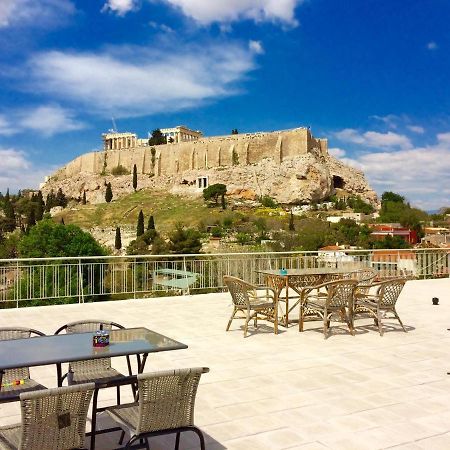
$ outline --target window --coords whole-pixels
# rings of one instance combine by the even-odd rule
[[[208,187],[208,177],[198,177],[197,180],[197,187],[200,189],[204,189]]]

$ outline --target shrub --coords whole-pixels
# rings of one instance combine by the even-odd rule
[[[272,208],[276,208],[277,206],[277,204],[273,198],[269,196],[263,196],[259,198],[261,203],[264,207]]]
[[[126,175],[130,174],[130,171],[123,166],[119,164],[119,165],[113,168],[111,172],[113,174],[111,175],[117,176]]]

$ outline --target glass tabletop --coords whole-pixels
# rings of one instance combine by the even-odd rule
[[[308,275],[316,275],[339,274],[346,274],[352,271],[348,269],[336,268],[331,268],[316,268],[294,269],[289,269],[267,270],[259,270],[255,272],[267,275],[274,275],[282,277]]]
[[[93,332],[55,335],[12,340],[0,341],[0,370],[15,368],[37,366],[83,360],[88,360],[109,357],[150,353],[188,348],[188,346],[165,336],[145,328],[133,328],[129,329],[109,330],[110,344],[105,347],[93,347]]]

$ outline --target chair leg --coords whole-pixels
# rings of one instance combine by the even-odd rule
[[[329,323],[329,322],[328,318],[326,314],[324,314],[323,324],[323,328],[324,338],[325,339],[327,338]]]
[[[299,312],[299,332],[303,332],[304,328],[304,308],[302,304],[303,303],[300,303]]]
[[[229,331],[230,326],[235,315],[237,311],[236,307],[234,307],[233,312],[229,320],[228,324],[226,328],[226,331]]]
[[[245,320],[244,333],[244,337],[248,336],[247,335],[248,329],[248,325],[251,319],[250,312],[251,311],[247,311],[246,319]]]
[[[176,434],[175,446],[175,450],[179,450],[180,436],[180,434],[182,433],[178,432]]]
[[[192,430],[198,435],[200,442],[200,449],[202,450],[206,450],[204,437],[202,431],[198,428],[194,426],[193,425]]]
[[[381,314],[379,310],[377,308],[377,323],[380,335],[381,336],[383,336],[383,329],[381,319]]]
[[[117,401],[117,405],[120,405],[121,404],[120,393],[120,386],[117,386],[116,388],[117,390],[116,395]]]
[[[343,312],[345,319],[346,322],[349,328],[349,330],[352,336],[354,336],[355,335],[353,326],[350,315],[351,314],[350,312],[347,316],[347,313],[344,308]]]
[[[119,441],[119,445],[122,445],[125,435],[125,431],[122,430],[121,435]]]
[[[404,332],[407,332],[402,322],[395,309],[394,307],[393,312],[395,316],[399,322]]]

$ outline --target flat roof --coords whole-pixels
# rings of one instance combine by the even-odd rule
[[[51,334],[64,323],[89,318],[109,319],[130,327],[143,326],[188,345],[188,349],[159,353],[149,357],[145,371],[195,366],[209,366],[210,373],[203,375],[199,387],[195,411],[195,423],[205,432],[207,450],[279,450],[283,449],[324,450],[368,450],[394,448],[398,450],[450,449],[450,353],[450,278],[436,280],[408,281],[398,301],[398,312],[408,332],[404,333],[395,320],[385,319],[385,335],[380,337],[371,319],[355,321],[356,336],[350,336],[346,326],[332,322],[332,334],[327,340],[323,338],[321,322],[307,322],[302,334],[294,324],[287,329],[281,326],[279,335],[274,335],[272,324],[261,321],[258,332],[250,325],[249,337],[243,339],[242,321],[234,320],[228,333],[225,329],[232,307],[230,295],[225,293],[115,301],[0,310],[1,324],[29,326]],[[49,387],[56,386],[55,366],[31,368],[31,376]],[[20,422],[19,404],[0,405],[0,425]],[[150,438],[150,448],[161,449],[174,448],[175,435]],[[120,433],[98,436],[98,450],[116,448]],[[199,448],[194,433],[183,433],[180,448],[189,449]],[[115,401],[116,389],[109,389],[99,394],[100,405],[111,404]],[[113,358],[113,367],[126,372],[125,358]],[[122,402],[131,401],[131,389],[122,389]],[[99,415],[100,427],[111,424],[105,415]],[[432,306],[432,296],[441,299],[438,306]]]

